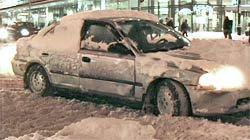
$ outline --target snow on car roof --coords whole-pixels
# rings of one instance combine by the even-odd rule
[[[63,17],[61,21],[63,22],[64,20],[85,19],[97,19],[114,18],[134,18],[147,20],[151,20],[157,22],[159,21],[158,17],[152,14],[144,12],[132,10],[98,10],[94,11],[86,11],[77,13],[67,16]]]
[[[81,29],[83,25],[83,20],[73,20],[71,21],[67,21],[52,25],[48,27],[41,30],[37,35],[32,38],[31,42],[31,46],[38,49],[48,51],[48,52],[52,51],[64,53],[76,53],[80,48],[80,42],[81,38],[80,33],[81,35]]]

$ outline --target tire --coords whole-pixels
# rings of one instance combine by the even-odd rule
[[[51,95],[52,92],[48,77],[46,72],[42,67],[38,65],[35,65],[30,67],[27,74],[27,78],[26,80],[28,87],[31,92],[42,96],[46,96]]]
[[[184,89],[177,83],[173,81],[170,81],[166,80],[168,81],[163,81],[158,84],[157,87],[157,88],[156,107],[158,112],[158,114],[168,114],[172,116],[187,116],[191,114],[191,109],[188,96],[187,95]]]
[[[179,105],[179,115],[182,116],[188,116],[192,115],[192,110],[191,106],[190,99],[187,92],[185,88],[178,83],[173,81],[170,82],[175,86],[176,91],[178,95]]]

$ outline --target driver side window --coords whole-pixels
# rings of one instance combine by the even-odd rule
[[[105,52],[114,54],[125,55],[132,54],[132,52],[123,45],[120,40],[119,37],[118,32],[117,34],[115,30],[111,25],[101,22],[87,22],[85,28],[83,35],[83,39],[81,45],[81,49],[85,49],[89,50]]]

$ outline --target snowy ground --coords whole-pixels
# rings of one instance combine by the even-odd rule
[[[80,100],[55,96],[57,97],[42,97],[32,94],[27,90],[22,90],[22,79],[18,77],[12,76],[10,72],[8,76],[0,74],[0,139],[9,140],[80,140],[84,139],[91,140],[126,140],[130,139],[137,140],[152,140],[156,139],[177,140],[250,140],[250,117],[249,112],[244,112],[231,115],[215,116],[208,119],[203,117],[171,117],[166,115],[162,116],[158,116],[148,115],[138,110],[127,107],[119,107],[115,104],[98,104],[79,98]],[[233,41],[223,39],[223,33],[214,33],[213,36],[217,36],[217,40],[194,40],[192,44],[197,45],[204,46],[208,48],[207,56],[214,47],[224,46],[229,47],[238,55],[230,59],[233,65],[237,57],[242,59],[241,57],[249,58],[250,52],[246,52],[242,56],[242,51],[236,47],[246,47],[245,51],[249,51],[250,46],[245,36],[239,36]],[[189,34],[190,39],[196,38],[207,39],[210,33],[201,33]],[[244,63],[248,64],[249,60],[243,59],[242,64],[237,64],[242,67]],[[219,58],[224,56],[214,55],[214,57]],[[219,53],[224,50],[218,49]],[[244,67],[249,68],[249,64]],[[246,74],[250,71],[246,69]],[[233,39],[237,36],[233,35]]]
[[[195,32],[193,33],[188,33],[189,36],[187,37],[190,39],[195,39],[193,38],[198,39],[224,39],[224,34],[221,32]],[[248,42],[248,36],[245,36],[245,34],[239,35],[235,34],[237,33],[232,33],[232,40],[240,40],[244,42]]]

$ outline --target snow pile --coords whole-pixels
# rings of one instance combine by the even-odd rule
[[[153,125],[156,130],[155,138],[157,139],[178,140],[249,140],[250,136],[249,132],[250,130],[249,126],[240,126],[242,127],[232,125],[230,124],[222,124],[218,122],[211,122],[205,119],[201,119],[201,120],[193,118],[183,117],[173,117],[165,115],[153,118],[155,117],[151,117],[145,116],[142,120],[145,124],[149,123]]]
[[[32,134],[26,135],[23,136],[18,138],[12,137],[7,138],[4,140],[80,140],[84,139],[91,140],[154,140],[153,136],[154,136],[155,132],[154,128],[150,125],[142,125],[135,121],[129,120],[124,120],[112,118],[88,118],[76,123],[75,123],[65,127],[54,135],[46,138],[37,132]]]
[[[3,46],[3,48],[1,44],[0,49],[0,74],[11,75],[13,75],[14,74],[12,68],[11,61],[14,57],[14,56],[16,53],[16,49],[14,44],[8,44],[7,46]]]
[[[152,140],[155,133],[155,131],[153,127],[149,125],[142,125],[135,121],[117,119],[113,118],[87,118],[78,123],[65,127],[64,129],[58,132],[53,136],[48,139],[49,140],[81,140],[82,138],[92,140],[101,140],[99,139],[106,140],[144,140],[142,139]]]
[[[223,32],[196,32],[192,33],[188,33],[188,37],[190,40],[195,39],[224,39],[224,35]],[[238,35],[235,33],[233,33],[232,36],[232,40],[240,40],[244,42],[248,42],[248,40],[249,36],[244,35],[246,34]]]
[[[242,72],[244,76],[246,81],[245,82],[246,86],[250,88],[250,84],[249,86],[250,80],[250,43],[245,43],[241,41],[237,41],[224,39],[204,40],[194,39],[191,44],[191,47],[185,50],[188,53],[192,53],[199,54],[200,58],[205,60],[217,62],[223,65],[231,65],[236,67],[240,69]]]
[[[249,55],[250,49],[250,45],[249,43],[245,43],[241,41],[235,41],[224,39],[212,39],[208,40],[202,39],[194,39],[191,43],[191,47],[189,47],[186,51],[191,53],[196,53],[200,55],[202,59],[203,58],[208,60],[217,61],[218,61],[226,63],[233,63],[237,64],[240,60],[243,60],[248,58],[250,54]],[[248,66],[250,65],[248,62]],[[243,57],[248,57],[246,58]]]
[[[38,133],[40,132],[36,132],[34,133],[33,133],[19,137],[17,138],[12,136],[5,139],[3,140],[45,140],[45,138],[47,138],[42,135]]]

